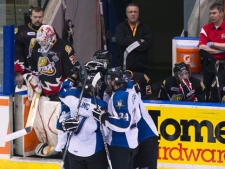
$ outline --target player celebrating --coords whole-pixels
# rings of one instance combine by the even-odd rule
[[[112,164],[112,168],[119,169],[133,169],[133,158],[137,151],[138,141],[138,134],[137,123],[140,119],[139,101],[137,93],[134,90],[126,91],[126,79],[125,75],[119,67],[114,68],[110,68],[107,73],[105,78],[106,78],[107,83],[111,86],[114,91],[108,103],[108,112],[102,108],[94,109],[93,114],[96,120],[100,121],[103,124],[110,129],[108,136],[109,151],[111,159]]]
[[[100,130],[100,123],[95,121],[93,116],[92,111],[96,106],[95,99],[92,92],[92,80],[96,73],[94,73],[92,68],[86,66],[86,70],[88,71],[86,83],[85,85],[85,77],[82,70],[80,70],[78,79],[67,79],[63,84],[60,90],[59,95],[61,101],[70,109],[64,110],[61,115],[59,119],[57,128],[65,132],[74,132],[69,143],[68,152],[69,162],[69,168],[72,169],[74,168],[79,169],[107,169],[107,163],[106,154],[104,148],[103,139]],[[60,138],[58,140],[57,150],[63,149],[67,138],[66,137]],[[106,109],[107,107],[105,102],[100,99],[96,98],[98,105]],[[82,99],[80,103],[80,107],[78,107],[79,103],[79,99],[81,94],[81,88],[84,84],[84,94]],[[74,87],[74,81],[78,81],[78,87]],[[80,113],[76,114],[76,113],[78,108]],[[97,73],[99,66],[96,70]],[[97,84],[96,88],[97,90],[98,86]],[[60,136],[65,136],[64,134]]]

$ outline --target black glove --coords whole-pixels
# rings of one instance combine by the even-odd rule
[[[183,95],[184,93],[185,100],[190,100],[195,94],[195,90],[192,90],[192,85],[189,80],[185,79],[182,79],[181,82],[180,87],[182,91]]]
[[[100,122],[101,124],[105,124],[105,122],[106,118],[110,116],[110,115],[107,111],[100,107],[97,108],[94,108],[92,111],[93,115],[95,120]]]
[[[74,118],[69,118],[62,121],[62,128],[64,132],[67,131],[72,131],[76,130],[80,122],[75,118],[73,117]]]

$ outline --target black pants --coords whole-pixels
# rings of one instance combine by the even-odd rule
[[[138,153],[135,155],[134,160],[134,168],[140,167],[139,168],[149,167],[149,169],[157,169],[157,165],[158,151],[158,138],[159,137],[155,136],[147,139],[141,143],[139,144],[138,149]]]
[[[105,151],[104,149],[91,156],[87,157],[80,157],[72,154],[68,152],[69,156],[69,169],[107,169],[108,165]]]
[[[123,147],[115,146],[109,146],[109,153],[111,158],[112,168],[115,169],[133,169],[133,159],[137,152],[137,149],[132,149]]]
[[[203,82],[205,86],[206,96],[206,101],[209,101],[210,89],[212,83],[215,77],[215,72],[212,70],[209,71],[207,65],[203,65],[203,71],[202,69],[203,77]]]
[[[213,80],[214,82],[215,76],[215,69],[214,65],[207,63],[209,64],[205,63],[207,64],[203,64],[203,82],[205,86],[206,90],[206,101],[209,101],[210,90]],[[224,64],[219,64],[219,68],[218,73],[221,71],[224,71],[225,69],[225,68]]]

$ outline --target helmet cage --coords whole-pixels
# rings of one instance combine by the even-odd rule
[[[174,66],[174,67],[173,71],[175,76],[178,78],[180,74],[181,77],[181,74],[185,74],[186,71],[189,75],[190,77],[190,71],[188,67],[184,62],[179,62],[181,63],[176,63]]]
[[[114,81],[114,83],[126,83],[127,81],[126,74],[124,73],[123,72],[120,67],[116,67],[114,68],[109,68],[107,73],[106,74],[105,79],[105,83],[109,83]]]

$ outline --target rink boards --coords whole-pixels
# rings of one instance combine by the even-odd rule
[[[221,104],[203,103],[172,102],[160,101],[144,101],[146,108],[151,115],[156,125],[160,136],[159,143],[158,169],[222,169],[225,165],[225,120],[224,122],[225,105]],[[35,141],[29,141],[29,139],[34,139],[34,136],[26,138],[19,138],[22,140],[13,142],[7,143],[4,142],[4,135],[13,131],[12,121],[13,117],[12,106],[12,97],[5,95],[0,95],[0,113],[2,114],[0,120],[0,169],[37,169],[41,168],[45,169],[60,169],[60,160],[56,159],[29,157],[33,153],[35,146]],[[17,116],[16,121],[25,121],[29,107],[26,103],[27,98],[25,94],[14,99],[17,103],[15,109],[20,112],[16,112]],[[15,152],[20,156],[14,156]],[[18,128],[17,124],[14,128]]]

